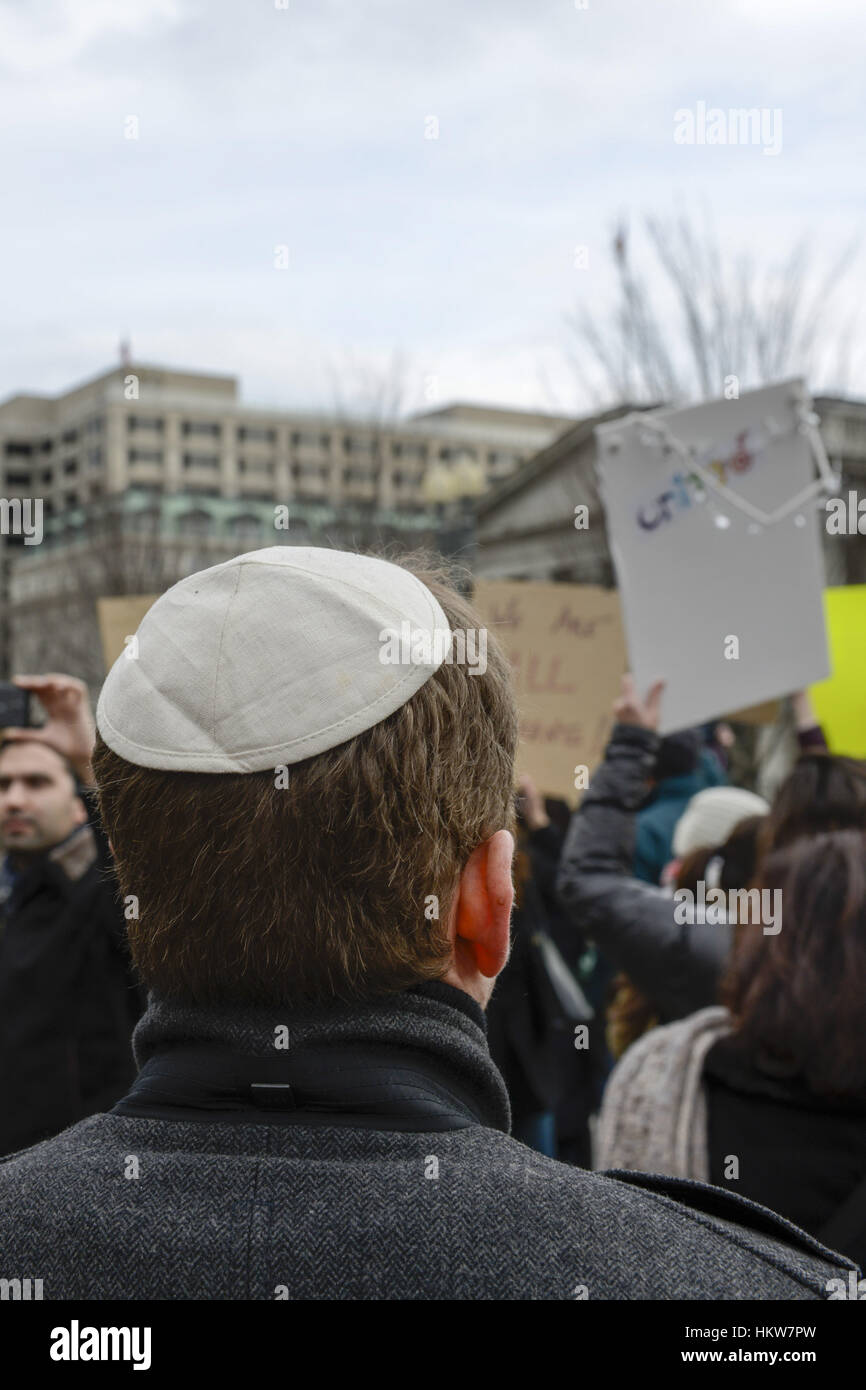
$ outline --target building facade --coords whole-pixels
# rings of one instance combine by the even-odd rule
[[[0,539],[0,670],[77,669],[94,685],[102,678],[96,635],[95,600],[98,596],[159,591],[188,573],[242,551],[272,544],[311,544],[363,549],[384,545],[437,548],[449,508],[440,498],[453,497],[452,534],[467,535],[460,491],[477,494],[506,477],[572,423],[565,417],[466,404],[433,409],[404,419],[352,419],[336,414],[277,411],[242,403],[237,378],[124,363],[59,396],[17,394],[0,404],[0,496],[8,508],[25,499],[40,503],[42,539],[32,546],[6,525]]]

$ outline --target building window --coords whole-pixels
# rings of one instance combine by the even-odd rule
[[[164,422],[162,418],[156,417],[144,417],[131,415],[126,418],[129,432],[140,431],[145,431],[161,433],[164,427]]]
[[[63,465],[63,473],[68,476],[77,473],[78,462],[76,458],[70,458],[65,461]]]
[[[404,442],[395,442],[392,446],[392,456],[396,458],[403,458],[407,460],[411,460],[422,461],[426,459],[427,453],[427,446],[423,444]]]
[[[210,514],[204,510],[198,509],[184,514],[178,518],[177,526],[180,535],[202,537],[210,533],[212,524]]]
[[[74,428],[63,433],[62,438],[62,443],[65,444],[75,443],[78,439],[78,431]]]
[[[33,450],[33,445],[28,442],[7,441],[5,448],[5,453],[7,457],[31,457]]]
[[[134,533],[154,533],[158,530],[160,519],[160,506],[153,506],[137,509],[128,515],[125,524],[128,529]]]
[[[211,470],[219,469],[219,455],[203,455],[188,453],[183,454],[183,467],[186,469],[201,468]]]
[[[192,421],[184,421],[182,425],[182,432],[184,436],[191,436],[213,438],[219,438],[221,434],[221,425],[216,422]]]
[[[30,475],[25,473],[23,474],[9,472],[6,476],[6,484],[9,489],[22,489],[26,490],[30,484]]]
[[[163,454],[161,450],[130,449],[128,452],[128,458],[131,465],[139,464],[160,465],[163,463]]]
[[[240,441],[253,442],[275,443],[276,439],[276,430],[272,428],[248,426],[240,426],[237,432],[237,436]]]
[[[358,456],[370,456],[374,451],[374,440],[367,438],[362,438],[345,436],[344,441],[344,449],[346,453]]]
[[[261,536],[261,521],[257,516],[245,514],[230,519],[228,523],[228,529],[231,535],[238,541],[258,541]]]
[[[89,467],[94,468],[101,467],[102,461],[102,452],[100,448],[93,448],[88,451],[87,459]]]

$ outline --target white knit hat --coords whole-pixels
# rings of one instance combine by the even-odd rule
[[[680,859],[700,848],[721,846],[741,821],[753,816],[763,816],[769,812],[769,805],[761,796],[744,789],[727,786],[719,786],[705,789],[693,796],[675,827],[672,846],[675,857]]]
[[[450,624],[431,591],[407,570],[377,558],[323,548],[276,546],[241,555],[181,580],[156,601],[106,678],[97,706],[96,723],[103,740],[113,751],[134,764],[155,769],[213,772],[250,772],[295,763],[343,743],[387,718],[412,697],[449,655]],[[419,643],[386,641],[388,634],[425,634]]]

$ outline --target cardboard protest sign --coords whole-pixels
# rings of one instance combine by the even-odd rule
[[[789,382],[687,409],[635,413],[596,429],[599,481],[619,584],[631,669],[642,692],[658,677],[667,680],[661,732],[667,733],[790,693],[823,678],[829,670],[822,604],[823,566],[816,513],[818,493],[834,484],[802,382]]]
[[[124,649],[124,638],[135,634],[139,625],[145,614],[155,601],[158,595],[101,598],[97,599],[97,612],[106,673]]]
[[[813,686],[810,691],[811,699],[831,752],[861,758],[866,757],[866,635],[866,584],[828,588],[824,593],[825,608],[832,658],[832,674],[828,679]]]
[[[575,768],[583,766],[590,772],[600,760],[613,722],[611,712],[627,662],[617,593],[589,585],[478,581],[472,599],[485,624],[504,646],[514,671],[521,723],[517,770],[532,777],[541,793],[565,799],[573,807],[582,793],[575,786]]]

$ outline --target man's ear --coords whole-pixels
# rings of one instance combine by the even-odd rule
[[[473,976],[477,985],[480,977],[492,980],[500,973],[508,958],[513,890],[511,869],[514,847],[513,836],[506,830],[500,830],[473,851],[460,877],[453,930],[454,936],[455,970],[462,980],[462,987],[468,989]]]

